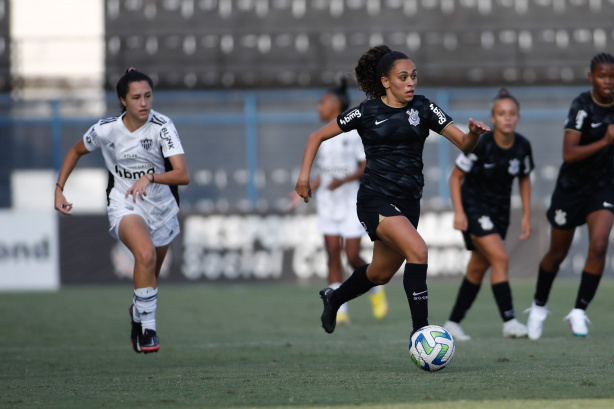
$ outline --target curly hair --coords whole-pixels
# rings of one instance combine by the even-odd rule
[[[491,113],[495,112],[494,111],[495,105],[501,100],[505,99],[509,99],[514,102],[516,106],[518,111],[520,110],[520,105],[518,101],[507,89],[503,87],[498,91],[497,95],[493,98],[491,108]]]
[[[595,72],[597,65],[605,63],[610,64],[614,64],[614,56],[608,53],[599,53],[592,58],[590,64],[590,72]]]
[[[355,68],[356,77],[359,85],[359,89],[365,93],[368,99],[373,99],[386,95],[386,91],[381,82],[381,77],[388,75],[395,62],[400,59],[410,59],[407,55],[397,51],[393,51],[386,45],[380,45],[368,49],[360,58]]]

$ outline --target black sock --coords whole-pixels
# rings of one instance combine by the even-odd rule
[[[453,322],[458,323],[463,319],[467,312],[470,308],[475,300],[480,289],[480,284],[474,284],[464,278],[459,289],[456,300],[455,304],[450,315],[449,320]]]
[[[358,267],[350,277],[346,281],[342,283],[340,287],[333,292],[330,300],[333,307],[338,309],[342,304],[355,298],[363,294],[376,285],[367,278],[366,271],[369,264],[365,264],[365,265]]]
[[[558,270],[553,272],[549,272],[543,269],[540,264],[539,268],[538,277],[536,287],[536,291],[534,297],[535,304],[539,306],[545,306],[547,303],[550,291],[554,280],[557,274]]]
[[[406,263],[404,270],[403,283],[410,309],[412,319],[413,331],[428,325],[428,291],[426,282],[427,270],[428,264],[420,264]]]
[[[575,308],[586,310],[586,309],[592,300],[595,294],[599,284],[602,275],[591,274],[584,271],[582,273],[580,285],[575,305]]]
[[[501,317],[504,322],[506,322],[515,318],[515,314],[513,308],[512,300],[511,289],[508,281],[492,285],[492,289],[499,311]]]

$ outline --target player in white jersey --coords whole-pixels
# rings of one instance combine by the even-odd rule
[[[124,243],[135,257],[133,303],[129,309],[132,324],[131,341],[133,349],[137,352],[157,352],[159,348],[155,316],[157,304],[157,278],[171,241],[179,234],[177,185],[188,185],[190,177],[181,143],[176,128],[169,118],[152,110],[153,84],[151,78],[131,67],[119,80],[116,89],[123,111],[120,116],[100,120],[88,130],[81,140],[74,145],[66,156],[60,170],[55,192],[55,208],[63,214],[70,215],[73,205],[67,201],[63,194],[63,189],[68,178],[81,156],[98,149],[102,151],[106,166],[109,171],[109,183],[107,191],[110,234]]]
[[[338,288],[344,280],[341,253],[344,247],[348,262],[354,270],[365,263],[360,254],[361,238],[366,233],[357,216],[356,207],[357,194],[366,163],[366,159],[360,135],[355,131],[350,131],[323,143],[318,151],[317,162],[319,173],[312,183],[312,190],[318,189],[317,198],[318,228],[324,235],[327,258],[329,287]],[[344,78],[339,86],[328,90],[322,97],[317,107],[321,121],[328,122],[335,118],[349,107],[350,100],[345,79]],[[377,286],[370,289],[370,297],[374,316],[379,320],[387,314],[388,306],[383,287]],[[347,304],[342,304],[336,318],[338,324],[349,323]],[[289,208],[294,208],[302,199],[293,191],[293,200]]]

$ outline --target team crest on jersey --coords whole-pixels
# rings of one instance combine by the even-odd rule
[[[148,151],[151,148],[152,144],[152,139],[148,138],[146,138],[141,140],[140,141],[140,142],[143,148]]]
[[[416,126],[420,124],[420,119],[418,111],[413,109],[411,109],[405,112],[409,115],[408,120],[410,124],[411,125]]]
[[[519,173],[519,168],[520,162],[518,159],[514,158],[509,161],[508,173],[511,175],[515,175]]]
[[[482,215],[478,220],[479,224],[480,223],[482,230],[487,231],[492,230],[494,226],[489,216],[485,215]]]
[[[555,214],[554,221],[560,226],[562,226],[566,224],[567,223],[566,216],[566,212],[560,209],[556,209],[558,210],[555,210]]]

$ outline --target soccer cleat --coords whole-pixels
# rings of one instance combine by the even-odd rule
[[[519,322],[514,318],[514,319],[504,322],[502,332],[504,337],[509,338],[521,338],[527,336],[527,327]]]
[[[349,316],[347,312],[338,312],[336,316],[336,324],[338,325],[345,324],[349,324],[350,322],[350,320]]]
[[[144,353],[157,352],[159,349],[159,343],[156,331],[151,329],[146,329],[140,338],[140,343],[141,349]]]
[[[537,306],[534,301],[529,309],[524,311],[524,313],[530,313],[527,322],[527,332],[528,338],[532,340],[536,340],[540,338],[542,333],[543,329],[544,322],[550,312],[546,308],[546,306]]]
[[[568,322],[574,336],[581,337],[586,337],[588,334],[588,328],[586,322],[591,323],[586,314],[584,310],[575,308],[563,319]]]
[[[370,294],[369,296],[372,306],[373,315],[376,319],[380,319],[384,318],[387,314],[388,310],[388,305],[386,297],[383,286],[380,286],[378,292],[374,294]]]
[[[131,321],[131,345],[134,351],[138,353],[142,352],[140,344],[140,335],[142,334],[142,330],[141,323],[134,321],[133,314],[133,310],[134,306],[132,303],[129,308],[129,313]]]
[[[451,334],[455,341],[467,341],[471,340],[471,336],[465,334],[462,328],[458,323],[454,322],[448,320],[443,326],[447,331]]]
[[[337,312],[331,304],[330,299],[334,291],[334,290],[328,287],[320,291],[319,294],[323,302],[323,312],[321,318],[322,326],[327,333],[331,333],[335,330],[336,322],[336,318]]]

